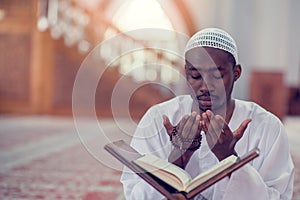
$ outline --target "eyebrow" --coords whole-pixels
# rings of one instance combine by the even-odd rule
[[[189,62],[186,60],[184,61],[186,61],[186,65],[189,70],[205,71],[209,71],[208,72],[219,70],[217,71],[223,71],[224,69],[224,67],[220,66],[211,68],[211,69],[206,70],[200,69],[198,69]]]

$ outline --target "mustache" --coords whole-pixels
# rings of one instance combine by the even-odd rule
[[[203,97],[208,97],[217,98],[217,95],[212,94],[208,93],[203,93],[201,94],[196,96],[197,99],[201,99]]]

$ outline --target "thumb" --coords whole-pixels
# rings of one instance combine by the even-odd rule
[[[252,120],[251,119],[247,119],[243,121],[239,127],[234,133],[234,138],[235,136],[236,140],[239,140],[243,135],[248,125]]]
[[[173,126],[170,122],[169,118],[165,115],[163,115],[163,123],[166,130],[169,136],[170,135],[171,135],[173,128]]]

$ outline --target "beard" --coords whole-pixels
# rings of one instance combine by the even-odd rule
[[[201,94],[203,95],[198,95],[195,100],[197,102],[198,108],[201,110],[199,111],[205,112],[208,110],[213,111],[211,112],[215,113],[221,114],[221,111],[226,110],[227,102],[227,101],[226,97],[221,97],[208,95],[206,94]]]

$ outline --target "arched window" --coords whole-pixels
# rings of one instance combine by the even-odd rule
[[[111,40],[108,45],[103,45],[101,48],[101,54],[106,61],[106,63],[114,67],[118,67],[120,74],[131,76],[133,80],[138,82],[145,81],[157,81],[166,84],[171,84],[178,81],[180,74],[177,68],[180,62],[180,57],[173,52],[179,52],[179,51],[178,40],[177,34],[174,30],[171,21],[157,0],[127,0],[121,5],[112,17],[112,26],[109,26],[104,35],[104,40]],[[121,38],[119,34],[116,38],[117,33],[123,33]]]

